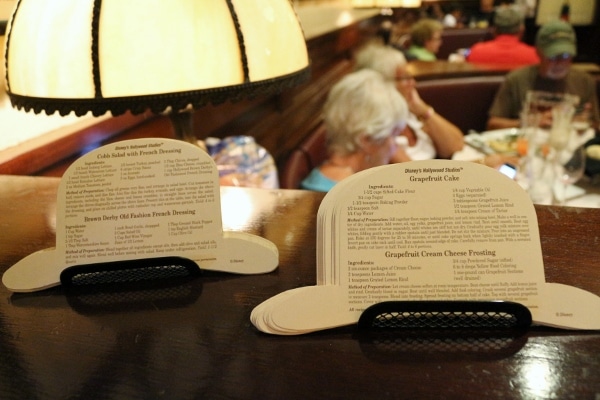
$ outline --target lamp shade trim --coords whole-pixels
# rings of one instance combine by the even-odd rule
[[[78,116],[82,116],[90,112],[95,116],[100,116],[110,112],[114,117],[129,111],[133,114],[140,114],[149,110],[156,114],[167,112],[174,110],[178,111],[191,108],[196,109],[210,104],[216,105],[229,101],[238,101],[263,95],[269,95],[300,84],[306,81],[310,76],[310,67],[296,73],[259,82],[249,82],[241,85],[193,91],[137,96],[110,98],[76,99],[62,98],[41,98],[8,93],[13,107],[27,111],[32,111],[37,114],[42,112],[51,115],[57,112],[63,116],[74,113]]]
[[[249,72],[248,61],[244,42],[244,38],[241,29],[240,22],[236,13],[235,8],[231,0],[227,0],[227,4],[229,8],[235,28],[237,36],[240,49],[241,58],[242,58],[241,62],[243,71],[244,78],[244,82],[249,82]]]
[[[262,0],[258,2],[241,0],[212,0],[205,2],[186,0],[156,2],[145,8],[139,8],[144,0],[77,0],[62,0],[50,3],[45,0],[19,0],[7,28],[5,55],[7,93],[14,108],[51,115],[55,113],[99,116],[109,112],[116,116],[129,111],[135,114],[151,111],[155,113],[175,112],[277,93],[306,81],[310,76],[310,62],[302,29],[290,0]]]
[[[92,55],[93,75],[95,91],[95,98],[102,98],[101,82],[100,71],[100,65],[98,56],[99,50],[99,36],[100,14],[102,0],[94,0],[93,14],[92,21]]]
[[[16,15],[18,11],[21,0],[17,0],[13,13],[10,19],[9,19],[7,27],[5,33],[6,36],[4,53],[5,81],[6,88],[7,92],[10,92],[9,78],[8,57],[8,50],[10,41],[10,37],[11,33],[9,27],[12,21]]]

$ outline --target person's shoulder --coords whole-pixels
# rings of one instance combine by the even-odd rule
[[[421,53],[422,52],[422,48],[418,46],[414,45],[411,45],[407,50],[408,53],[411,54],[416,55]]]
[[[484,49],[495,45],[495,39],[492,39],[490,40],[478,42],[472,45],[470,49],[471,51],[476,50]]]
[[[594,78],[593,76],[585,71],[579,69],[575,67],[571,66],[569,70],[568,77],[568,79],[572,79],[586,82],[595,83]]]
[[[534,79],[538,72],[538,65],[527,65],[529,66],[520,67],[513,70],[507,73],[506,78],[507,81],[514,81],[524,79]]]
[[[476,54],[482,52],[495,52],[497,47],[497,43],[494,38],[490,40],[484,41],[473,44],[470,49],[471,56],[474,52]]]
[[[414,57],[419,60],[424,61],[435,61],[436,57],[426,49],[422,47],[412,45],[407,51],[408,54]]]
[[[306,178],[302,180],[301,185],[302,190],[303,189],[324,192],[328,192],[337,182],[330,179],[323,174],[317,166],[309,174]]]
[[[569,88],[574,91],[578,93],[597,93],[597,84],[596,79],[590,74],[585,71],[575,68],[572,65],[566,78],[566,83]]]

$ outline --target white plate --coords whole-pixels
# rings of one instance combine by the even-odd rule
[[[519,128],[507,128],[505,129],[492,130],[479,133],[471,133],[465,136],[465,143],[486,154],[499,153],[489,145],[490,142],[496,140],[503,140],[519,134]],[[501,152],[504,154],[518,154],[515,152]]]

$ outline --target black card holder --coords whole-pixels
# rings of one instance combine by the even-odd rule
[[[61,272],[60,279],[62,286],[66,289],[79,289],[87,287],[110,286],[122,284],[124,285],[138,283],[179,279],[198,276],[202,273],[199,267],[193,260],[181,257],[158,257],[154,258],[148,258],[88,264],[68,267]]]
[[[358,322],[358,330],[381,331],[427,329],[434,330],[473,329],[492,330],[513,329],[518,330],[527,328],[531,325],[532,319],[529,309],[520,303],[504,301],[390,301],[375,304],[364,310]]]
[[[374,361],[383,363],[422,362],[468,360],[495,360],[505,358],[517,353],[527,341],[526,331],[531,325],[531,314],[528,308],[519,303],[503,301],[391,301],[376,304],[364,310],[358,322],[358,328],[355,335],[365,356]]]
[[[80,265],[69,267],[62,272],[60,278],[69,305],[77,312],[83,315],[117,314],[123,312],[170,309],[184,307],[194,303],[198,298],[202,290],[202,282],[194,278],[202,274],[199,266],[192,260],[181,257],[157,257]]]

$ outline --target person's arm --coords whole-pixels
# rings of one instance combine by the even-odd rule
[[[423,122],[423,129],[431,138],[436,149],[437,155],[440,158],[451,158],[454,153],[461,150],[464,146],[464,135],[457,126],[452,123],[433,110],[433,108],[428,106],[427,111],[420,117]]]
[[[518,156],[510,156],[499,154],[489,154],[491,155],[485,155],[481,160],[475,161],[485,165],[489,167],[498,169],[502,164],[507,163],[512,164],[518,166],[520,161]]]
[[[409,100],[407,99],[409,110],[423,122],[423,129],[431,138],[436,149],[437,156],[441,158],[451,158],[455,152],[462,150],[464,143],[464,133],[455,125],[436,112],[432,107],[428,105],[421,99],[416,90],[413,90]]]

